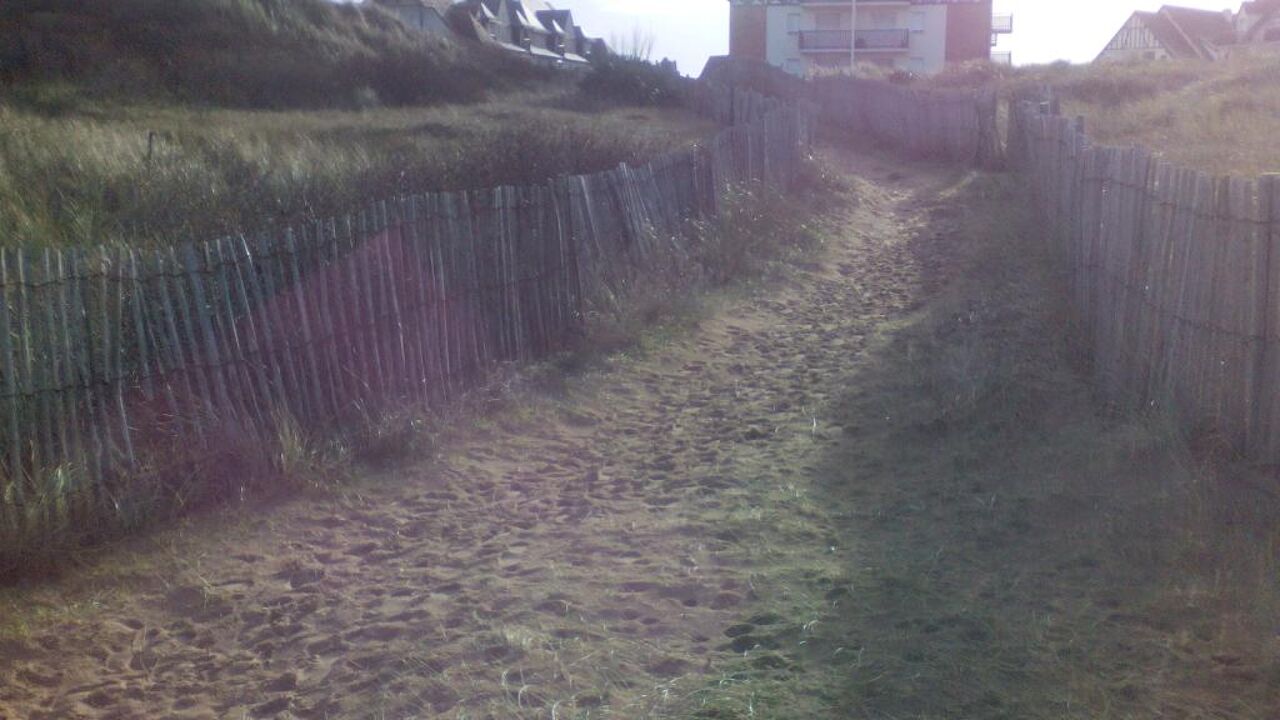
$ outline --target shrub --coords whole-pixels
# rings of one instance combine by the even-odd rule
[[[642,60],[617,56],[611,56],[595,63],[580,84],[580,91],[588,98],[628,104],[655,106],[677,106],[683,102],[687,80],[672,71]]]

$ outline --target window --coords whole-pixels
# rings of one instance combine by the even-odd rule
[[[925,31],[925,12],[913,12],[910,14],[909,25],[909,29],[913,32],[919,33]]]
[[[894,29],[897,23],[897,15],[895,11],[877,9],[872,12],[871,17],[873,29]]]
[[[800,29],[800,25],[801,15],[798,13],[791,13],[787,15],[786,22],[786,28],[788,32],[798,32]]]
[[[833,30],[844,29],[848,27],[848,13],[843,13],[839,11],[827,10],[814,12],[814,16],[816,29],[823,30]]]

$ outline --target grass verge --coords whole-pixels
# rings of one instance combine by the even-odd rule
[[[817,472],[815,486],[763,506],[749,529],[752,544],[774,559],[758,582],[776,590],[766,611],[789,620],[781,634],[759,625],[742,629],[757,650],[729,664],[686,715],[703,718],[1043,718],[1272,717],[1280,710],[1280,533],[1280,499],[1269,476],[1227,457],[1208,456],[1164,415],[1117,415],[1083,375],[1054,253],[1044,246],[1015,177],[977,176],[921,230],[913,253],[924,287],[937,290],[920,310],[883,326],[837,413],[844,439]],[[843,565],[789,540],[817,536],[849,550]]]
[[[816,160],[807,164],[795,192],[786,194],[750,185],[727,190],[720,217],[691,222],[677,244],[634,284],[590,305],[582,335],[565,352],[530,367],[500,367],[484,384],[442,409],[407,407],[355,413],[339,435],[327,438],[310,433],[288,414],[277,415],[275,441],[265,444],[233,427],[209,442],[215,451],[194,456],[179,447],[163,448],[150,458],[142,458],[137,473],[114,479],[96,493],[76,481],[74,469],[57,467],[49,472],[67,476],[66,483],[46,483],[69,491],[31,504],[27,517],[11,527],[0,528],[0,578],[28,578],[57,574],[66,565],[90,561],[132,534],[219,506],[279,501],[302,493],[340,491],[362,470],[381,470],[431,455],[439,439],[449,437],[453,425],[469,426],[494,413],[513,413],[512,399],[525,388],[554,389],[570,374],[598,366],[612,356],[641,356],[697,322],[706,292],[760,279],[779,263],[796,259],[816,242],[819,232],[812,215],[828,208],[839,189],[837,178]]]

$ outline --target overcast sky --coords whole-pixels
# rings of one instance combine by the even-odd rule
[[[680,69],[687,74],[698,74],[708,56],[727,53],[729,0],[550,0],[554,6],[572,9],[576,21],[591,34],[609,39],[614,35],[630,36],[634,28],[651,31],[655,41],[655,59],[667,56],[678,61]],[[1001,41],[1000,50],[1011,50],[1016,64],[1044,63],[1062,59],[1086,63],[1095,57],[1134,10],[1155,10],[1163,3],[1158,0],[996,0],[996,13],[1013,13],[1015,34]],[[1212,10],[1239,7],[1239,0],[1177,0],[1173,4]]]

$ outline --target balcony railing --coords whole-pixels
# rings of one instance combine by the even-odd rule
[[[799,46],[802,51],[847,51],[851,49],[853,40],[851,30],[816,30],[799,32]]]
[[[905,29],[878,29],[876,30],[816,30],[799,32],[799,46],[802,51],[817,52],[859,50],[904,50],[910,47],[910,32]]]
[[[992,63],[999,65],[1012,66],[1012,53],[1009,51],[1000,51],[998,52],[992,52],[990,58]]]
[[[992,29],[993,33],[1002,34],[1009,34],[1013,32],[1013,15],[995,15],[992,19]]]
[[[901,50],[908,49],[910,45],[910,31],[906,29],[877,29],[873,30],[856,30],[854,36],[854,47],[858,50]]]

